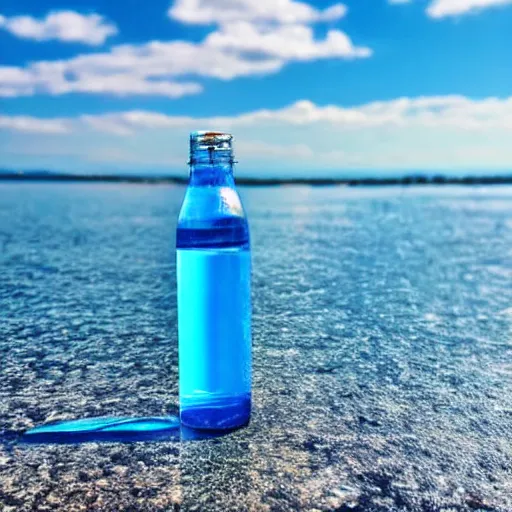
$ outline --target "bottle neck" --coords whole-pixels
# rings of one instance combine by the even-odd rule
[[[233,170],[234,160],[232,146],[232,136],[221,132],[192,132],[190,140],[190,180],[189,185],[194,186],[234,186]]]
[[[190,164],[190,174],[189,185],[192,186],[234,186],[233,166],[233,162],[224,162],[216,161],[212,163],[198,163]]]

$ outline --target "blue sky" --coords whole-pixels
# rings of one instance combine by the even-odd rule
[[[356,172],[364,174],[401,173],[412,170],[485,173],[512,169],[512,0],[352,0],[344,2],[281,0],[187,0],[115,1],[3,0],[0,11],[0,167],[19,169],[42,168],[76,172],[186,172],[188,132],[199,128],[231,131],[235,136],[240,175],[329,176]]]

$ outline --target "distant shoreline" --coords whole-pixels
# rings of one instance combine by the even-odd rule
[[[512,174],[510,175],[480,176],[463,176],[459,177],[439,175],[430,176],[424,175],[412,175],[401,177],[363,178],[292,178],[288,179],[276,178],[255,178],[239,177],[235,179],[238,185],[253,186],[309,185],[316,186],[333,186],[342,185],[351,186],[436,185],[493,185],[512,184]],[[189,179],[179,176],[154,176],[106,175],[80,175],[40,172],[17,173],[5,172],[0,172],[0,181],[56,182],[95,182],[118,183],[165,184],[186,184]]]

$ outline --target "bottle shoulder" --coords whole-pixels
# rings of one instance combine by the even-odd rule
[[[192,187],[188,186],[178,220],[177,237],[177,248],[236,247],[249,247],[249,231],[247,219],[238,192],[232,187]]]
[[[179,216],[179,224],[185,224],[194,223],[198,221],[203,221],[207,219],[233,219],[233,223],[238,219],[246,219],[246,215],[239,195],[235,188],[226,186],[216,187],[209,186],[205,187],[188,186],[183,201]]]

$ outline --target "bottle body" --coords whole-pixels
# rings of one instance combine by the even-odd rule
[[[193,167],[178,224],[177,235],[177,261],[180,411],[181,422],[186,426],[197,429],[222,430],[241,427],[249,423],[251,404],[251,304],[250,297],[251,263],[248,224],[235,188],[230,165],[223,165],[214,160],[206,165]]]

